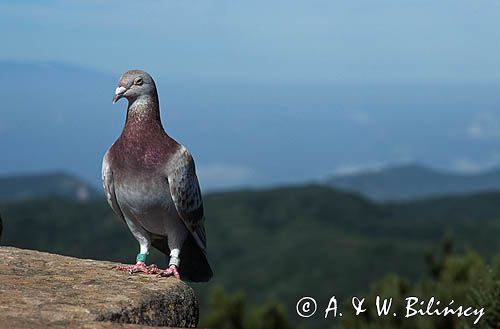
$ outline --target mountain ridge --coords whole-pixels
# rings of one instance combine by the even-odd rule
[[[170,135],[188,148],[195,158],[202,187],[206,189],[257,186],[295,182],[322,177],[345,165],[379,161],[385,163],[399,161],[401,154],[433,164],[452,167],[456,158],[481,166],[493,162],[497,153],[490,137],[495,135],[500,96],[497,84],[467,83],[463,84],[410,82],[403,84],[396,83],[298,82],[204,81],[178,80],[164,73],[150,71],[157,83],[164,127]],[[69,63],[17,61],[2,61],[0,65],[0,94],[4,111],[0,125],[0,148],[10,161],[0,162],[0,173],[49,170],[55,168],[68,168],[96,186],[100,183],[100,164],[105,151],[121,133],[125,119],[126,101],[112,106],[111,101],[120,72],[103,72]],[[480,127],[484,136],[471,135],[470,128]]]
[[[62,171],[48,171],[50,172],[31,173],[7,175],[0,176],[0,201],[20,201],[30,199],[53,197],[58,197],[81,202],[86,202],[102,196],[89,184],[75,175]]]
[[[327,179],[327,184],[336,189],[358,193],[372,200],[380,202],[416,200],[459,194],[471,194],[480,192],[500,190],[500,168],[495,168],[477,173],[460,173],[436,169],[417,163],[405,164],[390,166],[381,169],[353,174],[337,176]]]

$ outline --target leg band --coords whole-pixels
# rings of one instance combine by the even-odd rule
[[[145,254],[139,253],[138,255],[137,253],[136,261],[139,262],[145,262],[146,260],[147,255]]]
[[[174,266],[179,267],[180,262],[180,258],[179,258],[175,256],[172,256],[170,257],[169,266],[172,265],[176,265]]]

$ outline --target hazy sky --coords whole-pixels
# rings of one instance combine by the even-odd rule
[[[0,123],[0,148],[10,150],[15,160],[0,165],[0,173],[57,169],[73,171],[91,181],[98,181],[101,155],[120,132],[124,114],[115,110],[126,107],[123,103],[111,108],[110,100],[119,76],[125,69],[140,68],[149,71],[156,79],[168,131],[193,151],[204,186],[215,187],[312,180],[342,172],[406,161],[417,161],[442,168],[473,171],[500,165],[500,1],[465,0],[265,1],[211,1],[207,0],[149,1],[72,0],[0,1],[0,93],[8,107],[17,109],[4,114]],[[10,61],[54,61],[55,65],[28,63],[13,66]],[[66,151],[66,145],[81,144],[77,158]],[[106,73],[100,75],[93,70],[80,70],[81,66]],[[42,116],[39,107],[50,113]],[[77,121],[79,129],[70,129]],[[26,97],[27,84],[31,93]]]
[[[174,79],[297,80],[412,80],[483,81],[500,80],[500,1],[444,0],[404,1],[400,0],[302,1],[148,1],[47,0],[43,1],[0,1],[0,30],[9,32],[0,34],[1,49],[0,59],[51,60],[70,62],[112,73],[120,72],[131,67],[140,67]]]

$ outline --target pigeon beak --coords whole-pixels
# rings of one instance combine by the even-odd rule
[[[127,90],[127,88],[120,86],[116,88],[114,97],[113,98],[113,104],[115,104],[118,100],[122,98],[124,94]]]

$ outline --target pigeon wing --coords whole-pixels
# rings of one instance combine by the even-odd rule
[[[179,215],[182,219],[187,228],[193,236],[201,249],[204,251],[206,250],[206,236],[204,226],[204,212],[201,192],[196,174],[194,161],[187,149],[182,146],[173,156],[172,161],[169,162],[168,179],[170,191],[176,209]]]
[[[112,171],[109,162],[109,149],[105,155],[103,159],[102,168],[102,178],[103,186],[107,201],[110,206],[117,215],[123,220],[125,220],[122,212],[118,204],[116,197],[115,191]]]

